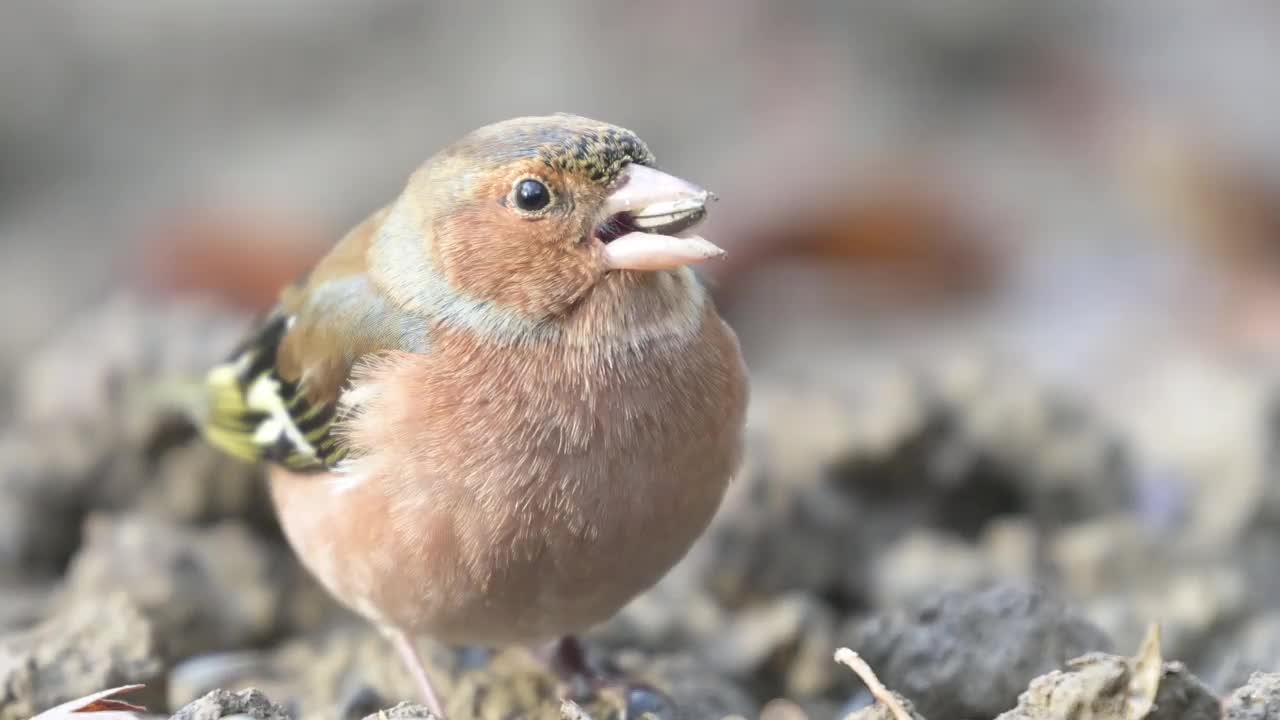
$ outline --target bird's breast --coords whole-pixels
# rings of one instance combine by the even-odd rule
[[[681,557],[709,521],[740,458],[747,380],[735,337],[709,306],[697,333],[682,342],[593,347],[588,344],[540,343],[501,347],[469,334],[443,331],[434,335],[430,354],[389,354],[362,371],[355,380],[362,400],[345,429],[360,457],[343,475],[327,480],[286,478],[275,485],[284,524],[301,555],[326,558],[307,562],[336,594],[374,618],[458,642],[495,644],[554,636],[599,622],[655,581]],[[345,555],[334,543],[353,545]]]

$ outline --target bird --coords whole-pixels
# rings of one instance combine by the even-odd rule
[[[429,709],[444,717],[444,707],[416,648],[420,637],[455,646],[539,648],[564,673],[586,673],[577,636],[659,581],[707,528],[741,462],[749,379],[736,335],[719,314],[693,266],[725,252],[695,232],[715,195],[695,184],[657,169],[654,155],[635,132],[607,123],[564,113],[511,119],[479,128],[439,150],[411,174],[401,194],[348,232],[304,278],[287,289],[236,350],[206,375],[202,428],[209,443],[242,460],[268,463],[267,483],[284,534],[302,563],[336,599],[381,630],[401,655]]]

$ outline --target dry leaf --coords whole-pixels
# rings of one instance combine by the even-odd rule
[[[145,712],[147,708],[114,698],[118,695],[136,691],[143,688],[143,684],[133,684],[102,691],[58,705],[35,716],[32,720],[60,720],[70,717],[74,714],[105,712]]]

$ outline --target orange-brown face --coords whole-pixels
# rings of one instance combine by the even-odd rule
[[[540,118],[522,118],[482,128],[439,153],[414,180],[429,211],[432,261],[453,288],[472,298],[488,301],[536,320],[564,313],[612,270],[631,269],[610,256],[610,243],[628,233],[642,235],[630,222],[633,212],[618,212],[621,186],[631,184],[626,192],[636,192],[644,184],[631,181],[636,166],[651,166],[654,158],[642,141],[628,130],[580,117],[560,115]],[[700,203],[696,212],[677,216],[674,223],[655,222],[644,231],[687,228],[703,216]],[[674,179],[652,170],[651,175]]]
[[[477,177],[469,198],[453,205],[451,211],[438,217],[435,229],[437,261],[452,286],[468,294],[532,316],[559,314],[599,280],[605,271],[592,232],[605,190],[573,174],[547,167],[539,160],[524,160],[496,167]]]

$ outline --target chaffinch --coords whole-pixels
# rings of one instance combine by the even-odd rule
[[[723,253],[690,230],[705,216],[709,192],[656,169],[647,145],[625,128],[564,114],[514,119],[480,128],[439,152],[412,175],[402,195],[351,230],[299,285],[285,290],[277,306],[228,362],[209,372],[205,432],[211,443],[243,459],[271,461],[270,486],[283,528],[302,562],[336,598],[383,629],[400,651],[433,711],[443,710],[415,649],[414,638],[481,646],[552,643],[608,618],[672,567],[707,526],[740,460],[748,380],[737,341],[688,265]]]

